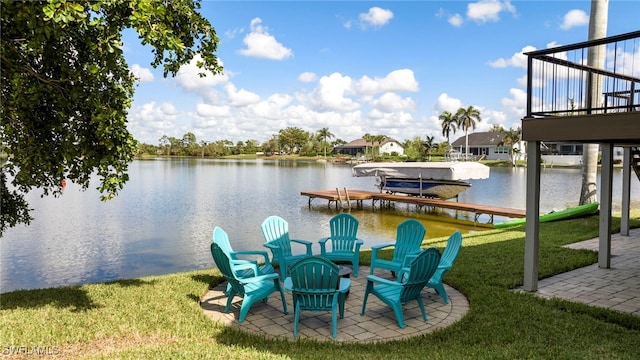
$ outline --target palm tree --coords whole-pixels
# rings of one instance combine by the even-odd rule
[[[597,173],[597,165],[599,148],[599,144],[583,144],[583,163],[582,184],[579,205],[597,202],[597,189],[596,185]],[[591,0],[591,7],[588,40],[594,40],[606,37],[608,21],[608,1],[596,0]],[[605,63],[606,47],[603,45],[589,48],[587,56],[587,66],[594,68],[605,68]],[[591,108],[601,107],[602,81],[599,76],[595,76],[595,80],[587,82],[587,87],[592,89],[592,93],[591,104]]]
[[[373,142],[373,135],[366,133],[363,137],[363,138],[365,141],[365,160],[367,156],[367,152],[368,144]]]
[[[382,143],[383,142],[385,141],[387,137],[384,135],[376,135],[372,137],[372,141],[374,141],[376,146],[378,150],[378,155],[380,155],[380,147]]]
[[[476,121],[481,122],[480,111],[472,106],[468,106],[467,108],[459,108],[456,114],[457,121],[457,126],[462,128],[465,132],[465,158],[469,158],[468,135],[468,131],[470,127],[475,130],[476,126]]]
[[[328,128],[323,128],[319,130],[318,131],[318,135],[322,137],[323,139],[324,156],[326,159],[326,150],[327,138],[331,139],[332,138],[334,137],[334,134],[330,133]]]
[[[509,156],[512,164],[512,166],[515,166],[514,145],[518,144],[521,140],[521,128],[517,127],[515,130],[511,128],[508,130],[501,129],[500,133],[504,134],[501,143],[500,141],[500,146],[510,146],[509,152]]]
[[[451,132],[455,133],[457,129],[458,119],[455,115],[448,111],[444,111],[438,118],[442,123],[442,136],[446,136],[448,145],[450,146],[450,134]]]
[[[437,147],[437,145],[434,141],[434,136],[426,136],[426,140],[424,142],[424,146],[428,160],[430,161],[431,160],[430,157],[431,150],[436,147]]]

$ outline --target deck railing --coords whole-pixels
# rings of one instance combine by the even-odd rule
[[[527,117],[548,117],[635,111],[640,111],[640,31],[590,41],[526,53],[528,57],[527,90]],[[590,52],[595,56],[589,57]]]

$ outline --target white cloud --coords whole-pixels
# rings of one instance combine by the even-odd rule
[[[525,115],[527,95],[525,90],[514,88],[510,88],[509,92],[511,96],[510,98],[502,98],[502,105],[509,109],[511,111],[517,114],[521,119]]]
[[[302,82],[308,83],[313,82],[317,80],[317,76],[315,73],[311,72],[303,72],[298,76],[298,80]]]
[[[412,115],[405,112],[384,113],[374,109],[368,115],[369,119],[373,120],[373,125],[377,130],[374,134],[383,134],[389,136],[394,136],[399,134],[398,129],[403,129],[402,134],[405,137],[407,132],[405,129],[414,123]],[[420,133],[416,129],[412,129],[411,133]]]
[[[129,112],[127,127],[132,134],[135,134],[137,140],[154,144],[164,135],[172,136],[171,134],[175,128],[175,123],[179,114],[175,107],[172,103],[167,102],[160,104],[154,102],[150,102],[139,106],[133,106]]]
[[[359,15],[360,22],[363,27],[371,26],[376,27],[380,27],[388,23],[394,16],[393,12],[387,9],[383,9],[379,7],[371,7],[367,13],[363,13]]]
[[[138,80],[141,83],[150,82],[154,80],[154,76],[152,72],[147,68],[143,68],[138,64],[133,64],[130,70]]]
[[[224,33],[227,38],[232,39],[241,34],[244,33],[244,28],[240,27],[242,28],[237,28],[228,30]]]
[[[226,83],[229,80],[227,74],[215,75],[209,71],[204,71],[197,67],[197,63],[202,60],[201,56],[198,53],[190,62],[190,63],[181,67],[175,77],[175,79],[178,85],[186,90],[191,91],[209,88],[217,85]],[[207,74],[203,77],[200,77],[200,73]],[[221,66],[224,64],[219,60]]]
[[[496,68],[504,68],[509,66],[518,67],[526,69],[527,67],[527,57],[524,53],[535,51],[536,49],[535,47],[528,45],[523,48],[520,52],[515,53],[512,57],[508,59],[502,58],[489,62],[489,66]]]
[[[275,60],[282,60],[293,56],[293,51],[276,40],[276,38],[268,33],[268,28],[263,26],[261,18],[254,18],[251,22],[251,32],[244,37],[243,42],[247,47],[238,51],[241,54],[246,56],[263,58]]]
[[[324,76],[320,78],[318,87],[313,91],[312,98],[313,103],[322,111],[334,110],[335,111],[353,111],[359,109],[361,105],[345,95],[348,94],[353,93],[352,87],[353,83],[352,79],[339,73],[334,73],[328,76]]]
[[[391,113],[392,112],[398,112],[404,110],[413,110],[415,105],[414,101],[410,98],[403,98],[397,94],[391,92],[387,92],[371,103],[374,108],[383,112]]]
[[[406,91],[415,92],[419,91],[419,84],[415,78],[413,71],[409,69],[401,69],[390,72],[385,78],[377,78],[372,79],[367,76],[364,76],[353,85],[358,94],[370,95],[392,91]]]
[[[568,12],[564,15],[563,22],[560,26],[561,29],[566,30],[570,29],[574,27],[588,25],[589,21],[589,15],[582,10],[574,9]]]
[[[289,95],[281,94],[274,94],[265,100],[250,106],[246,109],[248,112],[257,118],[263,118],[277,120],[280,124],[282,119],[286,119],[284,113],[285,109],[291,102],[291,98]]]
[[[467,17],[478,22],[495,22],[499,20],[499,14],[504,11],[515,14],[515,7],[511,4],[509,0],[504,1],[494,0],[481,0],[475,3],[471,3],[467,5]]]
[[[631,76],[636,77],[640,77],[640,46],[638,46],[635,53],[629,52],[620,51],[616,53],[608,50],[607,59],[607,65],[609,69],[617,68],[617,72],[625,74]]]
[[[447,93],[442,93],[438,98],[437,102],[434,105],[434,110],[439,113],[441,113],[444,111],[448,111],[454,114],[462,105],[462,101],[458,99],[450,97]]]
[[[205,118],[212,117],[228,117],[231,115],[230,106],[218,106],[207,104],[200,103],[196,105],[196,111],[197,115]]]
[[[495,125],[501,125],[506,128],[515,127],[511,124],[506,123],[509,119],[504,112],[481,108],[481,122],[476,122],[476,127],[477,131],[488,131]]]
[[[229,83],[226,87],[227,95],[231,106],[238,107],[245,106],[256,103],[260,101],[260,97],[258,94],[248,91],[244,89],[237,90],[233,84]]]
[[[460,14],[456,13],[448,18],[448,23],[456,27],[460,27],[463,23],[464,22],[463,18]]]
[[[524,74],[524,75],[516,79],[516,82],[520,87],[525,88],[526,88],[527,84],[527,74]]]

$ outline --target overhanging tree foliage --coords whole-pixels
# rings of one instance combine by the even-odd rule
[[[7,227],[30,222],[29,207],[23,196],[34,188],[42,189],[43,196],[61,194],[61,180],[68,179],[87,189],[93,174],[98,175],[102,201],[114,198],[128,179],[127,170],[136,150],[136,142],[126,127],[128,110],[132,102],[135,82],[122,51],[122,30],[129,28],[137,30],[142,43],[151,46],[154,57],[152,67],[163,66],[164,76],[174,75],[198,53],[202,59],[198,64],[202,70],[217,74],[223,71],[215,54],[219,40],[212,25],[196,11],[200,8],[199,0],[139,0],[75,1],[53,0],[42,2],[2,0],[0,4],[1,36],[1,62],[0,81],[2,101],[0,105],[0,144],[9,157],[0,175],[0,237]]]

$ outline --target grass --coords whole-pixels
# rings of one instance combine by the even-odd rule
[[[57,358],[216,359],[324,359],[331,358],[364,359],[392,358],[399,359],[470,359],[558,358],[563,359],[600,358],[613,359],[640,359],[640,319],[631,315],[560,300],[546,300],[530,294],[510,291],[522,282],[524,263],[524,228],[490,230],[465,236],[462,250],[454,267],[445,277],[446,281],[468,297],[471,309],[461,321],[433,333],[401,341],[371,344],[343,344],[330,342],[272,340],[219,325],[205,316],[198,303],[209,284],[223,281],[216,269],[95,284],[47,289],[14,291],[0,295],[1,344],[5,355],[14,347],[24,346],[28,350],[43,347],[57,354]],[[598,216],[541,224],[539,273],[542,278],[597,262],[597,254],[591,251],[564,249],[562,245],[598,236]],[[632,212],[632,225],[640,228],[640,210]],[[426,245],[444,247],[444,239],[437,239]],[[371,254],[364,253],[361,262],[368,263]],[[619,219],[614,218],[614,232],[619,230]]]

